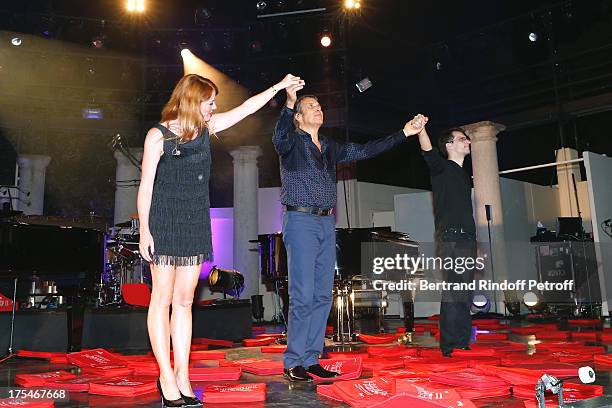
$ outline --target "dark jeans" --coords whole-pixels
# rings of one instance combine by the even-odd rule
[[[469,345],[472,327],[470,310],[472,299],[472,290],[456,290],[450,289],[442,291],[439,326],[440,330],[440,348],[443,353],[450,352],[455,348],[464,348]],[[451,258],[455,268],[442,269],[444,282],[455,283],[471,283],[474,279],[474,268],[461,268],[461,258],[475,258],[477,253],[474,234],[468,234],[453,230],[442,230],[436,233],[436,256],[441,258],[443,262]]]

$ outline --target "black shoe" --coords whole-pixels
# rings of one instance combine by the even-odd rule
[[[458,347],[458,349],[464,350],[468,351],[466,350],[473,350],[468,346],[464,346],[466,347]]]
[[[173,400],[168,400],[164,397],[163,392],[161,386],[160,380],[158,377],[157,383],[157,387],[161,395],[162,408],[163,407],[164,408],[169,407],[167,408],[185,407],[185,401],[181,398]]]
[[[196,396],[192,397],[184,395],[185,394],[179,393],[181,394],[181,398],[183,399],[185,403],[184,407],[192,407],[194,408],[203,406],[203,402],[198,398]]]
[[[306,370],[306,372],[307,372],[321,378],[332,378],[336,377],[340,374],[339,373],[332,371],[327,370],[323,368],[320,364],[310,365]]]
[[[451,358],[452,356],[452,351],[442,351],[443,358],[444,357]]]
[[[303,366],[296,366],[289,369],[284,369],[284,377],[293,382],[309,382],[313,380],[313,379],[306,371]]]

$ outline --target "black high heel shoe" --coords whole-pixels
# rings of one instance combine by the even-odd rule
[[[161,395],[161,399],[162,405],[163,408],[168,408],[185,407],[187,406],[185,400],[182,398],[177,399],[173,400],[167,400],[164,395],[161,386],[160,380],[158,377],[157,383],[157,387]]]
[[[192,408],[203,407],[203,403],[200,399],[195,396],[193,397],[187,396],[181,393],[180,392],[181,397],[185,402],[185,407],[186,407]]]

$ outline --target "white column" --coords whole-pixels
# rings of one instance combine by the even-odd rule
[[[576,200],[577,194],[574,188],[574,179],[576,183],[576,190],[578,187],[578,182],[582,181],[581,176],[579,163],[571,163],[569,164],[557,165],[557,174],[559,198],[561,217],[578,217],[578,208]],[[556,162],[568,161],[578,159],[578,153],[575,149],[569,148],[563,148],[556,151]]]
[[[257,159],[262,153],[261,148],[257,146],[241,146],[229,152],[233,158],[234,170],[234,185],[233,192],[234,196],[233,247],[234,268],[242,273],[245,278],[245,290],[242,297],[250,300],[250,296],[259,294],[259,283],[260,279],[258,245],[248,241],[257,239],[258,231],[258,174]]]
[[[485,205],[491,205],[491,251],[493,259],[492,265],[495,281],[499,282],[508,278],[507,271],[506,254],[503,219],[503,208],[502,204],[496,143],[498,133],[505,130],[505,126],[500,124],[488,121],[484,121],[462,126],[471,139],[471,147],[474,193],[474,201],[478,242],[487,244],[489,240]],[[498,304],[497,311],[503,313],[503,304],[499,303],[504,299],[498,293],[497,298]],[[488,251],[488,245],[484,244],[484,248]]]
[[[46,169],[52,158],[45,155],[23,154],[18,156],[17,161],[19,168],[19,178],[18,185],[20,189],[19,195],[20,199],[18,207],[26,215],[42,215],[44,210],[44,201],[46,174]]]
[[[114,220],[114,224],[116,224],[130,220],[130,215],[137,213],[136,201],[141,174],[139,169],[120,151],[114,151],[114,157],[117,161],[116,174],[115,178],[116,182]],[[131,148],[129,152],[141,163],[143,152],[143,148]]]

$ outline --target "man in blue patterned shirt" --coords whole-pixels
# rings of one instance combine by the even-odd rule
[[[324,118],[323,112],[316,96],[306,94],[297,99],[297,92],[303,85],[287,88],[287,100],[276,126],[273,136],[273,143],[280,157],[281,201],[285,208],[283,220],[283,238],[287,251],[289,275],[289,313],[287,350],[284,355],[285,377],[292,381],[312,381],[310,374],[325,378],[335,377],[337,373],[326,370],[320,365],[318,359],[323,349],[325,329],[332,301],[334,267],[336,257],[334,208],[336,204],[336,164],[371,158],[402,143],[407,136],[417,134],[423,127],[416,127],[420,122],[409,121],[403,129],[387,137],[361,144],[337,142],[318,133]]]

